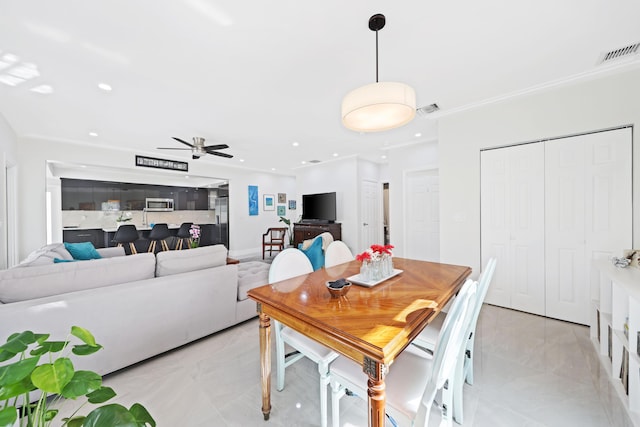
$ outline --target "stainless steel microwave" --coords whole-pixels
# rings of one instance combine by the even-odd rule
[[[158,198],[146,198],[145,203],[145,211],[155,211],[157,212],[162,211],[174,211],[174,199]]]

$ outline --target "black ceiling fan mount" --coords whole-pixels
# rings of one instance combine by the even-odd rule
[[[193,144],[187,142],[181,139],[176,137],[171,137],[175,140],[189,147],[190,148],[178,148],[158,147],[158,149],[173,150],[190,150],[192,153],[192,159],[198,159],[206,154],[210,154],[226,158],[232,158],[233,156],[229,154],[216,151],[228,148],[230,147],[226,144],[221,144],[206,146],[204,145],[205,139],[201,137],[193,137]]]

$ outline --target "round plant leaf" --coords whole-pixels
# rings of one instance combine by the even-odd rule
[[[88,414],[84,422],[84,427],[138,427],[138,423],[135,418],[124,406],[117,404],[110,404],[95,409]]]
[[[82,427],[84,422],[85,418],[84,416],[77,416],[70,419],[68,418],[64,418],[61,420],[67,424],[62,424],[68,427]]]
[[[20,381],[24,378],[29,376],[36,367],[40,357],[30,357],[5,366],[0,367],[0,387],[6,386]]]
[[[21,353],[27,349],[30,344],[36,342],[36,336],[30,331],[24,331],[24,332],[12,334],[3,345],[0,346],[0,361],[8,360],[15,356],[16,354]]]
[[[17,409],[13,406],[8,406],[0,410],[0,427],[12,427],[17,419]]]
[[[71,330],[71,334],[82,340],[86,344],[90,346],[95,346],[97,345],[94,337],[88,330],[78,326],[72,326]]]
[[[5,401],[11,398],[18,396],[23,395],[36,389],[32,383],[30,377],[26,377],[19,382],[0,387],[0,401]]]
[[[87,395],[88,402],[94,404],[100,404],[105,402],[116,396],[116,392],[112,388],[103,386],[97,390],[92,392]]]
[[[37,367],[33,372],[31,376],[31,380],[36,387],[42,391],[60,394],[65,387],[73,377],[74,371],[73,365],[70,359],[66,358],[59,358],[52,364],[44,364]]]
[[[69,342],[63,341],[46,341],[41,343],[39,347],[31,351],[30,354],[34,356],[40,355],[48,353],[56,353],[62,351]]]
[[[87,371],[75,371],[71,380],[64,388],[61,393],[65,398],[74,399],[77,397],[86,395],[99,389],[102,383],[102,377],[95,372]]]
[[[77,355],[83,356],[92,354],[102,349],[102,346],[98,344],[98,345],[93,346],[87,345],[75,345],[72,350],[73,353]]]
[[[156,427],[156,423],[155,421],[145,407],[138,403],[134,403],[130,409],[130,411],[134,416],[139,423],[144,423],[144,426],[148,424],[153,427]]]

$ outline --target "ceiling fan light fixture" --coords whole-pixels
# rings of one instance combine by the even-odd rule
[[[369,30],[376,32],[376,82],[363,86],[351,91],[343,98],[341,114],[343,125],[348,129],[360,132],[372,132],[383,131],[399,127],[409,123],[416,115],[416,97],[414,89],[406,84],[398,82],[378,82],[378,31],[382,29],[387,21],[383,14],[374,14],[369,20]]]
[[[344,126],[351,130],[362,132],[371,132],[388,130],[408,124],[416,115],[416,96],[413,88],[403,83],[397,82],[376,82],[356,89],[348,93],[342,101],[342,119]]]

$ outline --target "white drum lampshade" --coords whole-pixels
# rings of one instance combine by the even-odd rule
[[[383,131],[402,126],[408,123],[416,116],[416,96],[413,88],[403,83],[395,82],[376,82],[356,89],[348,93],[342,101],[342,122],[346,128],[360,132],[370,132]]]

